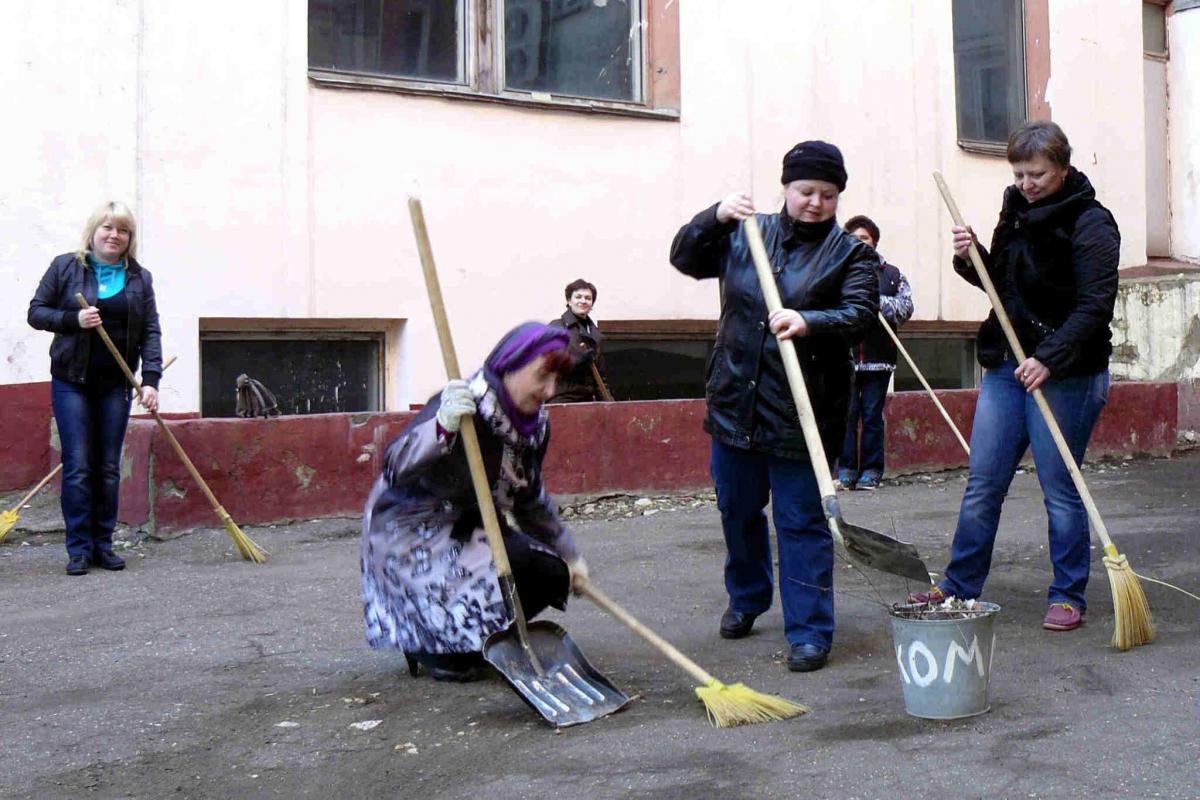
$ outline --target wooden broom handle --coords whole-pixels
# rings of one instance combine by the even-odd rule
[[[925,378],[904,346],[896,333],[886,319],[882,312],[878,312],[878,317],[884,329],[892,339],[910,367],[928,393],[943,417],[954,433],[968,456],[970,455],[970,449],[962,434]]]
[[[797,409],[803,435],[822,498],[834,497],[836,493],[803,374],[794,343],[789,339],[778,339],[778,344],[794,403]],[[755,216],[743,220],[743,227],[769,314],[784,307],[782,303],[762,237]],[[827,514],[826,518],[833,536],[838,543],[845,547],[843,536],[837,521],[833,514]]]
[[[408,204],[439,342],[448,378],[452,380],[460,378],[461,372],[454,347],[421,203],[418,198],[409,197]],[[464,420],[459,432],[463,440],[476,497],[498,577],[507,580],[512,580],[512,570],[504,544],[473,420]]]
[[[150,412],[190,475],[200,488],[218,515],[224,521],[229,515],[214,495],[164,421],[157,410]],[[133,386],[140,397],[142,389],[141,383],[132,373],[123,357],[101,324],[95,329],[128,380]],[[76,299],[83,309],[91,307],[82,293],[76,293]]]
[[[1035,401],[1070,473],[1075,486],[1085,506],[1090,522],[1107,550],[1115,550],[1104,523],[1085,483],[1081,472],[1062,434],[1053,412],[1040,387],[1033,392]],[[1003,330],[1011,350],[1019,363],[1026,361],[1026,356],[975,244],[972,239],[968,252],[971,261],[990,301],[994,312]],[[966,224],[940,171],[934,171],[934,179],[956,226],[966,228]]]
[[[585,596],[628,627],[675,664],[689,673],[699,682],[706,685],[715,678],[672,645],[654,632],[609,598],[587,579],[576,577],[576,591]]]
[[[60,463],[48,474],[13,507],[19,510],[27,503],[59,473],[64,466]]]
[[[608,402],[614,402],[614,397],[608,389],[593,358],[590,365],[592,374],[600,393],[602,400]]]

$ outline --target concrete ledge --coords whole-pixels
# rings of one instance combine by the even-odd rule
[[[168,425],[224,507],[238,523],[267,523],[284,520],[358,514],[379,468],[383,450],[414,414],[402,412],[379,414],[337,414],[283,417],[270,420],[203,419],[171,421]],[[575,494],[611,491],[668,491],[709,487],[709,438],[703,431],[704,402],[700,400],[666,400],[551,406],[552,439],[547,467],[549,489],[555,493]],[[131,525],[153,524],[165,530],[214,525],[217,517],[154,422],[132,419],[123,468],[121,519]],[[1176,444],[1179,388],[1173,383],[1117,383],[1093,437],[1088,457],[1169,454]],[[887,405],[889,473],[938,470],[966,466],[965,452],[924,392],[892,394]],[[969,438],[977,391],[939,391],[939,398]]]

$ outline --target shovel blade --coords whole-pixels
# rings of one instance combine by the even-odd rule
[[[863,527],[847,523],[839,518],[837,522],[843,535],[846,551],[854,560],[870,568],[907,578],[925,584],[931,581],[928,570],[914,545]]]
[[[531,662],[514,626],[492,634],[485,642],[483,652],[484,659],[495,667],[514,690],[545,720],[556,727],[565,727],[587,722],[620,710],[631,700],[592,666],[564,629],[552,621],[540,620],[527,625],[529,643],[545,673],[541,675]]]

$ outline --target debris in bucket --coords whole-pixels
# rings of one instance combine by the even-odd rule
[[[893,604],[892,615],[902,619],[945,620],[974,618],[989,613],[989,606],[981,605],[974,599],[964,601],[954,597],[948,597],[940,602],[935,603]]]

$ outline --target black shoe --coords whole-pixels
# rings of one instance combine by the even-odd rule
[[[818,670],[825,666],[828,659],[829,651],[813,644],[797,644],[791,646],[787,662],[790,671],[805,672]]]
[[[417,678],[424,669],[434,680],[446,682],[469,682],[481,680],[487,676],[487,666],[480,653],[450,654],[404,653],[410,675]]]
[[[719,633],[722,638],[731,639],[743,638],[750,633],[757,615],[737,612],[727,608],[721,617]]]
[[[75,556],[70,558],[66,568],[66,573],[73,576],[84,575],[88,573],[89,561],[87,557],[83,556]]]
[[[119,571],[124,569],[126,565],[125,561],[114,553],[110,551],[103,550],[99,550],[93,553],[91,563],[94,565],[109,571]]]

